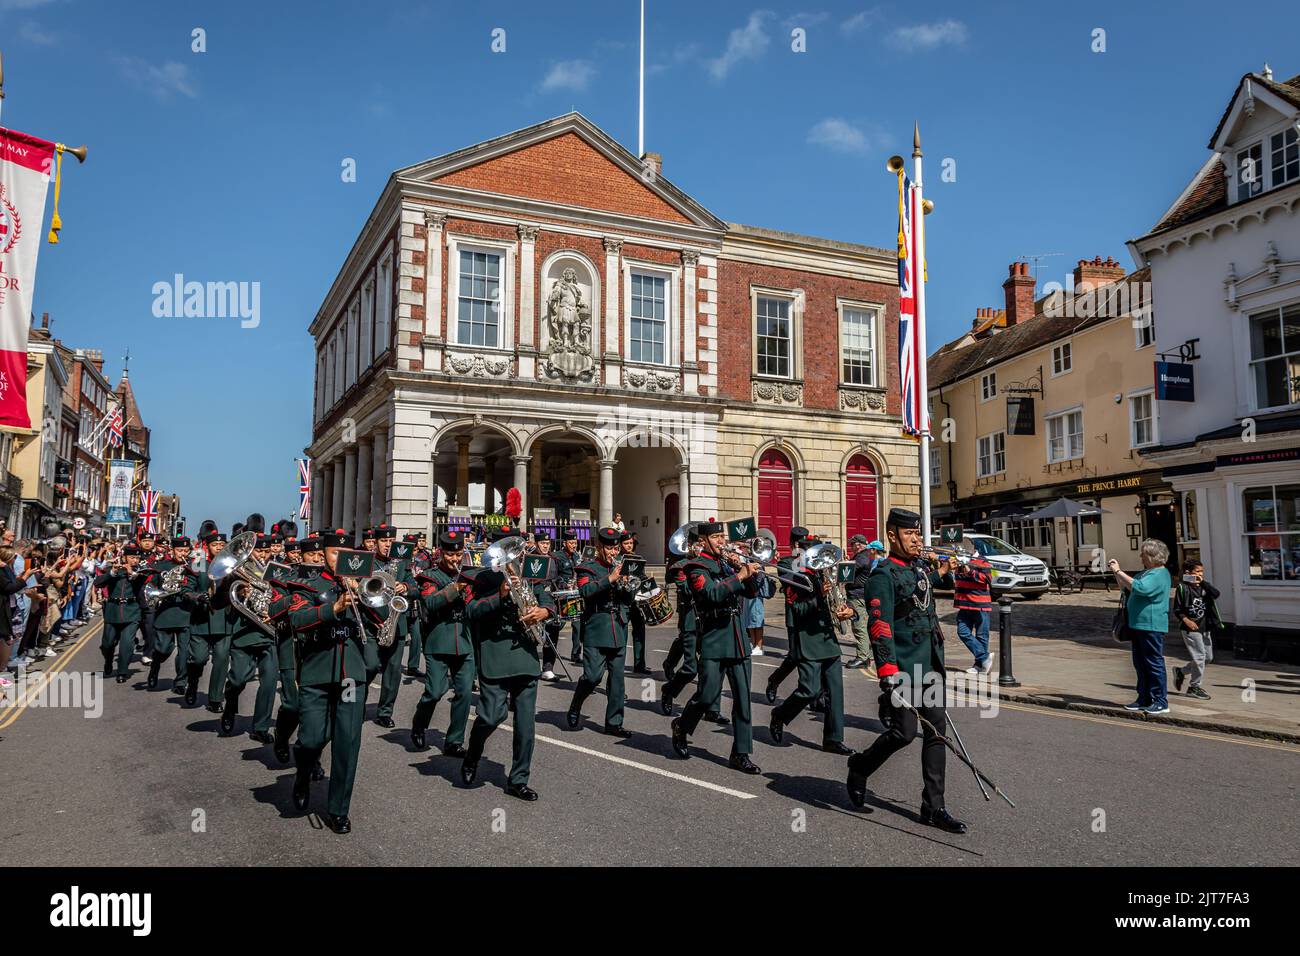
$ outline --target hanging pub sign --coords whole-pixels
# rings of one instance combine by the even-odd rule
[[[1033,396],[1009,396],[1007,400],[1007,434],[1012,435],[1026,435],[1031,436],[1035,434],[1034,402]]]
[[[1156,361],[1154,364],[1156,399],[1164,401],[1195,402],[1193,365],[1186,363]]]

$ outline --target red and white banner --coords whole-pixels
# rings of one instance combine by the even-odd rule
[[[26,372],[28,335],[43,213],[56,144],[12,130],[0,129],[0,425],[31,428],[26,395]]]

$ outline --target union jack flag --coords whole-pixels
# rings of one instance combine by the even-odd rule
[[[122,407],[119,405],[114,408],[108,427],[109,436],[108,441],[109,447],[123,445],[124,423],[122,411]]]
[[[918,435],[929,432],[928,403],[925,395],[921,394],[919,371],[926,358],[921,349],[917,311],[917,289],[925,280],[925,266],[917,252],[916,225],[922,215],[917,188],[904,173],[899,172],[898,276],[900,293],[899,360],[903,423],[905,434]]]
[[[297,459],[299,482],[299,504],[297,514],[297,518],[309,524],[311,520],[311,459]]]
[[[140,492],[140,502],[139,523],[141,531],[156,534],[158,530],[159,508],[161,493],[147,488]]]

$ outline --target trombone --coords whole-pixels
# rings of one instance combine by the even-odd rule
[[[773,538],[761,534],[756,537],[726,544],[723,549],[723,556],[734,566],[738,564],[753,563],[759,564],[765,571],[769,568],[773,570],[776,581],[812,593],[816,591],[807,575],[797,571],[788,571],[775,562],[776,545]]]

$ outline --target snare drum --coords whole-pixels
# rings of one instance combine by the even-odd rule
[[[638,608],[645,619],[647,624],[656,625],[662,624],[672,616],[673,610],[666,592],[658,586],[649,592],[638,594],[636,599]]]
[[[580,621],[582,617],[584,604],[582,596],[578,590],[556,590],[552,595],[557,608],[558,617],[565,621]]]

